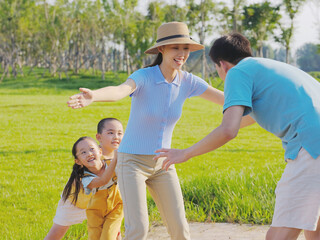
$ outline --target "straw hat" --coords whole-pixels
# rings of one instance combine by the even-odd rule
[[[157,48],[157,47],[170,44],[189,44],[190,48],[190,51],[195,51],[200,50],[204,48],[204,46],[194,41],[189,35],[189,33],[188,28],[186,24],[182,22],[168,22],[170,23],[165,23],[160,26],[157,31],[157,39],[156,44],[152,47],[145,51],[146,54],[158,54],[159,52]]]

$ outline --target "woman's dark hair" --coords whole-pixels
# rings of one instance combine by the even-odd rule
[[[160,65],[161,64],[163,59],[162,55],[163,54],[159,52],[156,57],[154,61],[149,65],[145,66],[145,68],[148,67],[154,67],[152,66]]]
[[[122,124],[121,121],[116,118],[105,118],[101,120],[100,121],[97,126],[97,133],[101,134],[104,128],[105,123],[111,121],[117,121]]]
[[[209,55],[214,63],[220,66],[220,61],[223,60],[231,63],[235,65],[244,58],[252,56],[252,52],[249,40],[245,37],[239,33],[233,33],[226,35],[219,38],[214,42],[210,50]]]
[[[73,169],[69,179],[63,191],[62,196],[62,198],[65,202],[71,194],[73,198],[72,201],[73,204],[76,204],[78,197],[78,195],[82,187],[81,179],[83,178],[85,169],[87,172],[88,170],[87,168],[76,163],[73,165]],[[80,137],[74,144],[72,148],[72,153],[74,158],[77,159],[77,145],[82,141],[86,139],[90,139],[94,142],[96,143],[95,140],[90,137]],[[71,193],[72,187],[73,185],[75,188],[73,193]]]

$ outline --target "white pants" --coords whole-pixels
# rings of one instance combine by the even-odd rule
[[[312,158],[308,152],[303,147],[295,160],[287,160],[287,165],[281,178],[277,185],[276,191],[276,201],[273,219],[271,227],[285,227],[301,229],[312,231],[315,231],[317,227],[317,223],[320,215],[320,156],[316,159]]]

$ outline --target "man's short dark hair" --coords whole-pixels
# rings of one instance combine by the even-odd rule
[[[245,37],[239,33],[233,33],[226,35],[219,38],[214,42],[210,50],[209,55],[214,63],[220,66],[220,61],[223,60],[231,63],[235,65],[244,58],[252,56],[252,52],[249,40]]]

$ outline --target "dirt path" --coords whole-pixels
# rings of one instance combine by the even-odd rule
[[[240,224],[218,223],[189,223],[191,235],[192,240],[264,240],[266,233],[270,226],[253,225],[249,225],[245,224],[241,225]],[[152,226],[148,235],[148,240],[171,240],[164,226]],[[301,234],[298,240],[305,240],[303,234]]]

